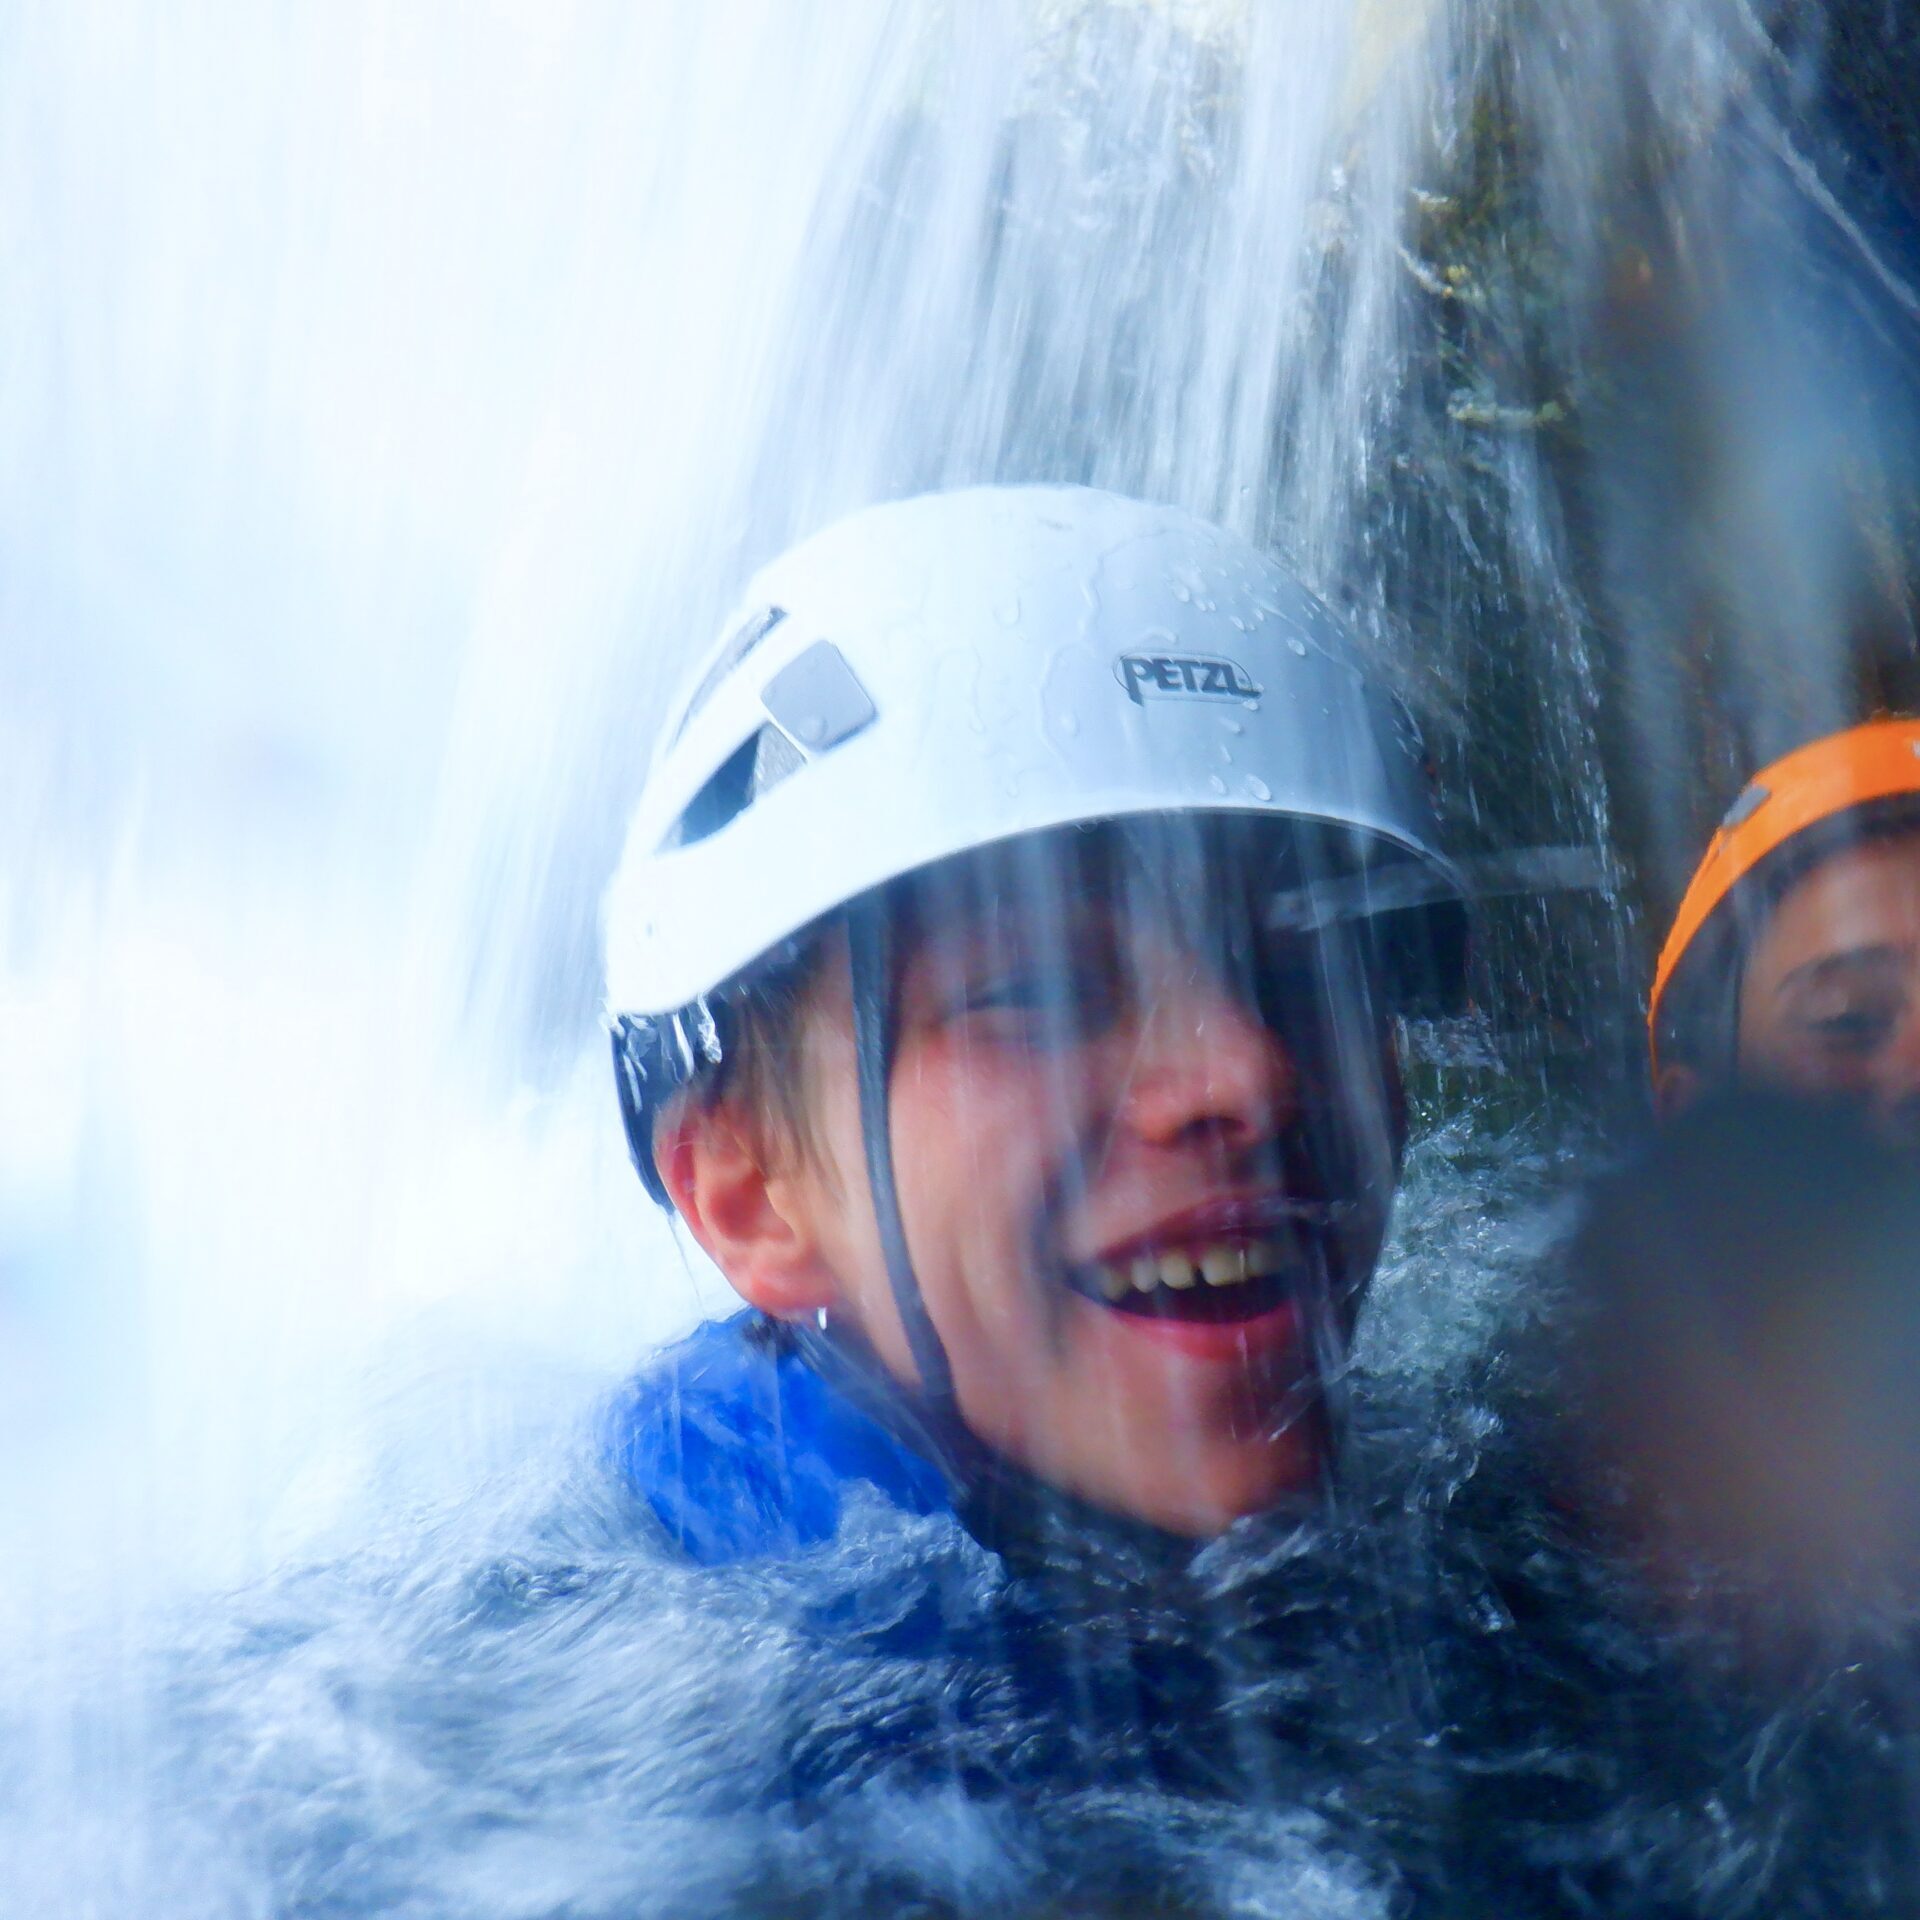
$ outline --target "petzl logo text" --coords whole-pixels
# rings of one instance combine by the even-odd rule
[[[1225,658],[1176,654],[1125,654],[1115,661],[1115,674],[1133,703],[1143,705],[1148,697],[1212,698],[1247,701],[1259,698],[1263,690],[1238,663]]]

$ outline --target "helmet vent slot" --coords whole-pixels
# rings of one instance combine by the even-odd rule
[[[663,843],[663,850],[686,846],[709,838],[742,814],[758,799],[805,764],[805,756],[773,725],[762,725],[735,749],[695,793]]]
[[[722,685],[762,642],[788,617],[786,608],[770,605],[751,615],[732,634],[694,692],[674,732],[673,739],[677,741]]]

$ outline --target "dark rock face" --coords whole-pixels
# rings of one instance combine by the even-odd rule
[[[1445,633],[1458,709],[1451,783],[1491,841],[1591,837],[1612,844],[1624,871],[1622,920],[1565,933],[1542,971],[1590,1021],[1646,971],[1679,891],[1719,815],[1753,768],[1805,739],[1914,698],[1920,540],[1920,25],[1880,0],[1779,5],[1754,17],[1723,7],[1593,9],[1537,0],[1506,9],[1478,47],[1413,251],[1422,261],[1426,332],[1411,354],[1398,434],[1403,451],[1380,496],[1384,598],[1407,620]],[[1606,952],[1604,939],[1638,917],[1637,936]]]
[[[1847,171],[1854,197],[1882,193],[1904,223],[1920,223],[1920,22],[1911,9],[1886,0],[1826,0],[1826,4],[1804,6],[1786,38],[1789,51],[1806,61],[1815,76],[1812,89],[1830,112],[1841,150],[1834,157]]]

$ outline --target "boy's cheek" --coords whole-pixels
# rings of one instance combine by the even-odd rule
[[[1052,1128],[1051,1107],[1029,1076],[979,1068],[962,1056],[948,1070],[896,1077],[894,1099],[896,1155],[909,1154],[920,1163],[921,1183],[936,1191],[957,1177],[998,1180],[997,1166],[1010,1150],[1034,1151]]]

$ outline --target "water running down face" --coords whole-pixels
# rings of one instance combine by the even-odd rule
[[[891,1123],[897,1185],[917,1280],[948,1357],[962,1414],[979,1438],[1044,1479],[1108,1509],[1198,1536],[1317,1485],[1325,1466],[1324,1349],[1342,1340],[1383,1231],[1399,1138],[1399,1090],[1388,1036],[1354,944],[1271,935],[1257,928],[1261,882],[1231,862],[1129,864],[1109,837],[1070,835],[936,872],[900,901]],[[899,1379],[914,1373],[866,1191],[845,949],[832,947],[817,981],[803,1049],[812,1149],[752,1178],[708,1147],[685,1164],[688,1220],[739,1290],[766,1311],[793,1318],[823,1310],[857,1329]]]

